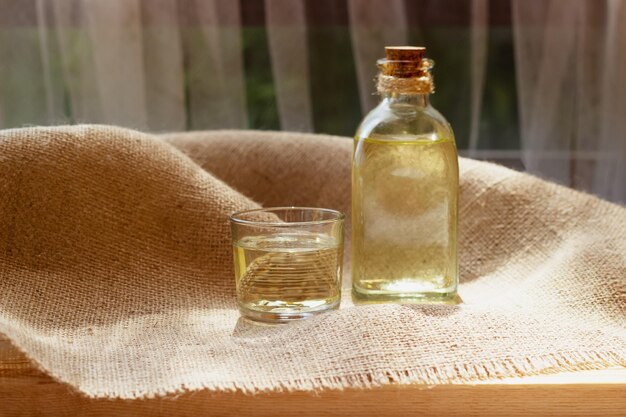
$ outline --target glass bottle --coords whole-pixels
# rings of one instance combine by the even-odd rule
[[[377,89],[383,100],[363,120],[355,135],[352,170],[352,284],[354,301],[411,302],[450,301],[455,299],[458,285],[457,234],[458,192],[458,158],[452,130],[445,118],[429,104],[429,95],[434,89],[430,72],[434,62],[424,57],[425,47],[386,47],[386,59],[378,60],[379,72]]]

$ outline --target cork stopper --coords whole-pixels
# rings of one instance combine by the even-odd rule
[[[381,61],[381,70],[384,75],[407,78],[421,75],[421,67],[425,52],[425,47],[413,46],[390,46],[385,47],[386,59]]]

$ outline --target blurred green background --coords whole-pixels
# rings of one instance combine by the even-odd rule
[[[367,109],[361,109],[350,34],[346,0],[307,1],[307,33],[314,128],[316,132],[352,136]],[[427,55],[437,63],[434,70],[436,91],[430,102],[451,122],[455,132],[459,149],[467,149],[470,132],[470,2],[466,0],[421,0],[406,2],[410,44],[427,46]],[[479,131],[479,149],[519,149],[519,131],[510,0],[489,2],[489,24],[486,74]],[[244,58],[249,128],[256,129],[279,129],[280,125],[270,63],[270,58],[264,20],[263,0],[242,0]],[[376,88],[372,81],[372,94]]]

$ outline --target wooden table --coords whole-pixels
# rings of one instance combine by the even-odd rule
[[[27,416],[133,416],[137,415],[188,416],[351,416],[600,416],[626,416],[626,368],[617,368],[600,371],[589,371],[492,381],[469,385],[390,385],[383,388],[364,390],[351,389],[342,391],[330,390],[314,395],[304,392],[258,394],[253,396],[238,392],[216,394],[204,391],[181,394],[174,397],[130,401],[120,400],[88,399],[36,369],[27,358],[0,333],[0,417]]]

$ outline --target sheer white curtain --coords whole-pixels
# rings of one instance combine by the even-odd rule
[[[154,131],[172,131],[190,129],[245,128],[249,127],[242,36],[242,1],[225,0],[0,0],[0,127],[84,122],[107,123]],[[467,0],[469,28],[469,67],[459,68],[459,77],[469,79],[469,101],[458,105],[466,106],[469,122],[468,155],[478,157],[492,156],[489,149],[479,149],[484,93],[490,84],[485,72],[489,61],[489,4],[500,1],[510,1],[516,72],[516,92],[520,125],[520,157],[528,171],[626,203],[626,0]],[[311,83],[307,14],[312,2],[304,0],[263,0],[265,28],[277,111],[282,130],[315,131]],[[405,0],[335,0],[346,7],[358,91],[362,113],[374,106],[378,98],[372,95],[376,61],[385,45],[409,43],[410,15]],[[421,13],[417,7],[410,13]]]
[[[107,123],[155,131],[218,128],[246,128],[247,122],[239,2],[227,0],[27,0],[21,2],[1,0],[0,12],[15,19],[3,24],[3,33],[0,37],[0,81],[17,87],[2,89],[0,112],[2,127],[21,125],[75,122]]]
[[[384,1],[374,0],[348,0],[348,5],[351,37],[359,87],[359,92],[362,110],[366,112],[372,109],[378,102],[379,98],[373,94],[374,80],[377,73],[376,62],[384,53],[384,47],[391,45],[405,45],[408,41],[408,34],[405,8],[403,0],[388,0]]]
[[[595,168],[592,189],[598,194],[614,201],[620,201],[626,203],[626,37],[626,2],[621,0],[611,0],[608,4],[607,15],[609,20],[607,24],[607,38],[603,50],[603,74],[601,87],[602,95],[600,118],[602,125],[596,146],[605,156]]]
[[[589,190],[615,201],[626,201],[626,102],[626,2],[619,0],[600,1],[586,0],[553,0],[544,2],[513,0],[513,16],[518,92],[521,121],[522,157],[528,171],[550,177],[566,184]]]
[[[313,117],[312,113],[307,52],[306,25],[305,5],[303,0],[269,0],[265,2],[268,37],[279,115],[282,129],[308,132],[313,131]]]

